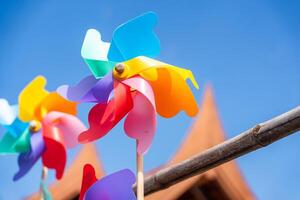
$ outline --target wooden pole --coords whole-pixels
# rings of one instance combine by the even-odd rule
[[[142,155],[137,152],[136,151],[137,161],[137,177],[136,175],[137,179],[137,200],[144,200],[144,181],[143,164],[143,155]],[[136,149],[138,145],[138,141],[136,141]]]
[[[300,130],[300,106],[299,106],[283,114],[265,122],[259,124],[235,137],[202,152],[180,163],[161,170],[145,179],[145,195],[147,195],[166,188],[191,177],[205,172],[211,169],[248,153],[267,146],[268,145]],[[134,189],[136,192],[136,187],[134,184]]]
[[[42,170],[41,179],[40,188],[40,192],[41,200],[44,200],[45,199],[43,191],[43,183],[46,179],[48,174],[48,168],[44,166],[43,166]]]

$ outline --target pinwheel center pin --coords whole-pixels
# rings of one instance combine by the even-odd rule
[[[118,63],[115,67],[115,71],[119,74],[121,75],[124,71],[125,69],[125,65],[122,63]]]
[[[40,122],[36,120],[32,120],[29,125],[29,129],[31,133],[37,133],[41,128],[41,123]]]
[[[128,78],[128,76],[130,72],[130,66],[129,66],[126,64],[122,62],[123,63],[118,63],[114,66],[113,71],[113,76],[114,78],[119,80],[123,80],[127,78]]]

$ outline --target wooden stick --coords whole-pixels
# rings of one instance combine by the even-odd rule
[[[41,179],[44,180],[47,178],[48,172],[48,168],[44,166],[43,165],[42,172]]]
[[[137,158],[137,200],[144,200],[144,181],[143,164],[143,155],[142,155],[137,152],[136,154]],[[136,147],[137,149],[138,142],[137,140],[136,143]]]
[[[42,186],[42,182],[46,180],[48,173],[48,168],[44,166],[43,166],[42,170],[41,179],[40,192],[41,200],[44,200],[45,199]]]
[[[283,114],[268,121],[259,124],[235,137],[202,152],[180,163],[161,170],[145,179],[145,194],[147,195],[166,188],[191,177],[205,172],[211,169],[248,153],[267,146],[268,145],[300,130],[300,106],[299,106]],[[135,185],[134,188],[136,190]]]

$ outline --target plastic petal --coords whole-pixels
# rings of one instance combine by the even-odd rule
[[[9,105],[8,101],[5,99],[0,99],[0,124],[3,125],[8,125],[12,124],[15,119],[16,119],[18,111],[18,109],[17,105],[13,106]]]
[[[106,76],[99,80],[95,79],[93,76],[89,76],[85,78],[76,85],[77,86],[72,87],[65,85],[58,88],[57,91],[60,95],[67,99],[71,101],[82,102],[93,102],[102,103],[107,102],[109,96],[113,89],[113,79],[112,74],[111,72],[106,75]]]
[[[64,85],[60,86],[57,90],[58,95],[59,94],[66,99],[70,101],[79,102],[96,102],[96,98],[95,97],[90,99],[84,99],[84,97],[94,86],[98,81],[95,77],[91,75],[84,78],[76,85],[74,86]]]
[[[182,110],[184,110],[187,115],[192,117],[196,115],[198,111],[197,103],[190,88],[180,76],[178,73],[171,73],[166,69],[159,69],[157,70],[159,78],[154,81],[149,81],[150,86],[151,85],[154,92],[157,112],[162,116],[168,118],[172,117]]]
[[[144,57],[138,57],[125,62],[125,68],[124,72],[120,75],[114,71],[114,76],[117,78],[122,80],[134,76],[139,75],[149,82],[154,92],[155,98],[156,107],[157,111],[161,116],[169,118],[174,116],[183,109],[189,116],[194,116],[197,114],[198,108],[196,101],[189,86],[185,81],[189,78],[197,89],[198,85],[191,71],[180,68],[148,58]]]
[[[104,76],[109,72],[112,70],[116,63],[109,61],[108,62],[107,56],[110,45],[110,43],[104,42],[101,39],[101,33],[94,29],[89,29],[86,34],[82,47],[81,52],[81,54],[84,59],[86,63],[89,67],[91,71],[96,78],[100,78]]]
[[[161,62],[157,60],[153,59],[144,56],[140,56],[124,62],[125,66],[125,70],[122,74],[118,74],[115,70],[113,74],[115,78],[122,79],[129,78],[136,75],[141,75],[144,79],[153,81],[156,80],[162,77],[158,77],[157,71],[152,69],[157,69],[162,68],[166,69],[170,72],[168,73],[177,72],[180,76],[181,78],[185,80],[189,79],[192,83],[196,89],[199,89],[197,82],[194,77],[192,71],[182,68],[177,67],[166,63]]]
[[[122,83],[117,82],[114,91],[114,98],[107,103],[100,103],[96,105],[90,110],[88,118],[90,128],[79,135],[78,139],[80,143],[85,143],[93,141],[102,137],[108,133],[133,107],[132,97],[131,95],[130,88]]]
[[[38,76],[28,84],[22,91],[19,96],[19,118],[23,121],[28,121],[32,120],[36,118],[35,115],[36,109],[37,107],[43,99],[47,96],[49,92],[47,92],[44,88],[46,84],[46,79],[42,76]]]
[[[13,136],[12,135],[11,133],[7,132],[3,137],[0,142],[0,154],[13,154],[26,152],[30,150],[30,133],[29,128],[27,128],[23,131],[24,132],[17,137],[17,138]]]
[[[45,116],[49,113],[53,111],[56,111],[66,113],[73,115],[76,115],[77,111],[77,103],[68,101],[62,97],[57,93],[56,92],[52,92],[43,99],[40,104],[36,109],[35,117],[40,121],[42,121]]]
[[[72,115],[64,113],[53,111],[46,115],[43,121],[43,126],[45,130],[43,133],[46,138],[48,136],[53,137],[50,135],[55,134],[60,134],[57,137],[62,144],[63,142],[66,147],[71,148],[78,144],[78,135],[86,129],[83,123],[76,117]]]
[[[108,57],[110,61],[121,62],[142,55],[146,56],[153,57],[157,56],[160,52],[160,43],[158,38],[153,30],[156,25],[158,20],[157,16],[154,12],[147,12],[119,26],[114,32],[112,39],[111,45],[108,53]]]
[[[94,97],[95,98],[97,103],[100,103],[107,102],[111,93],[112,93],[114,85],[114,82],[111,71],[106,76],[99,80],[91,90],[86,94],[84,98],[89,99],[92,97]]]
[[[58,111],[67,113],[75,115],[76,113],[76,103],[68,101],[55,92],[50,93],[44,89],[46,84],[46,80],[43,76],[38,76],[23,89],[19,96],[19,110],[20,108],[19,116],[22,121],[26,121],[37,120],[42,121],[43,117],[48,113],[52,111]]]
[[[28,123],[25,123],[21,121],[17,118],[13,121],[13,123],[7,126],[4,126],[12,136],[16,138],[16,137],[20,136],[29,125]]]
[[[128,169],[124,169],[106,176],[92,184],[85,193],[81,193],[81,196],[84,195],[84,200],[136,200],[136,197],[133,191],[132,186],[135,182],[135,176],[132,171]]]
[[[44,126],[42,132],[46,148],[42,156],[42,161],[44,165],[48,168],[57,170],[56,171],[56,178],[59,179],[63,176],[64,168],[65,170],[66,160],[66,148],[64,144],[64,140],[62,135],[60,134],[58,129],[54,127],[50,127]]]
[[[83,173],[81,189],[80,193],[79,200],[83,200],[85,194],[89,187],[91,187],[97,180],[95,172],[95,170],[91,164],[85,164],[84,168],[83,169]]]
[[[13,180],[16,181],[18,180],[28,173],[29,170],[31,169],[41,156],[45,149],[45,146],[43,138],[41,133],[39,132],[33,134],[30,139],[31,143],[31,148],[29,152],[26,152],[19,155],[18,160],[19,170],[14,176]]]
[[[132,138],[137,139],[138,143],[137,152],[140,154],[144,154],[149,148],[153,139],[156,129],[156,115],[154,95],[151,86],[143,79],[139,77],[134,77],[121,82],[123,83],[136,90],[138,90],[136,94],[133,98],[133,108],[128,114],[124,123],[124,128],[127,135]]]

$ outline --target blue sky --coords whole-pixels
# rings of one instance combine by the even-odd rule
[[[66,83],[73,84],[90,73],[79,54],[86,29],[95,28],[100,31],[104,40],[109,41],[116,26],[146,11],[156,11],[159,17],[159,22],[156,31],[161,41],[162,49],[158,59],[175,65],[192,69],[201,87],[199,91],[194,90],[196,98],[200,101],[205,83],[213,84],[216,99],[223,125],[228,137],[232,137],[255,124],[268,119],[299,105],[300,99],[300,36],[300,3],[296,1],[263,0],[233,1],[228,0],[212,1],[185,1],[181,0],[173,1],[118,1],[114,0],[100,1],[93,0],[79,1],[47,1],[43,0],[29,1],[8,1],[0,0],[0,98],[6,98],[12,103],[16,103],[19,91],[34,77],[40,74],[48,78],[48,90],[53,90],[58,86]],[[259,199],[274,200],[287,199],[295,200],[300,198],[299,142],[300,135],[295,134],[262,150],[256,151],[237,160],[245,176],[253,191]],[[166,162],[176,150],[184,137],[192,120],[182,113],[171,119],[159,118],[158,129],[153,145],[145,158],[145,168],[148,170]],[[105,168],[108,173],[124,168],[135,169],[135,142],[124,135],[122,125],[118,125],[109,135],[96,143]],[[16,183],[11,182],[17,167],[16,156],[0,156],[0,199],[18,199],[39,189],[40,163],[23,179]],[[88,106],[80,106],[80,118],[86,122]],[[78,152],[77,148],[69,153],[71,159]],[[54,180],[52,171],[49,179]],[[0,135],[4,133],[4,129],[0,129]]]

